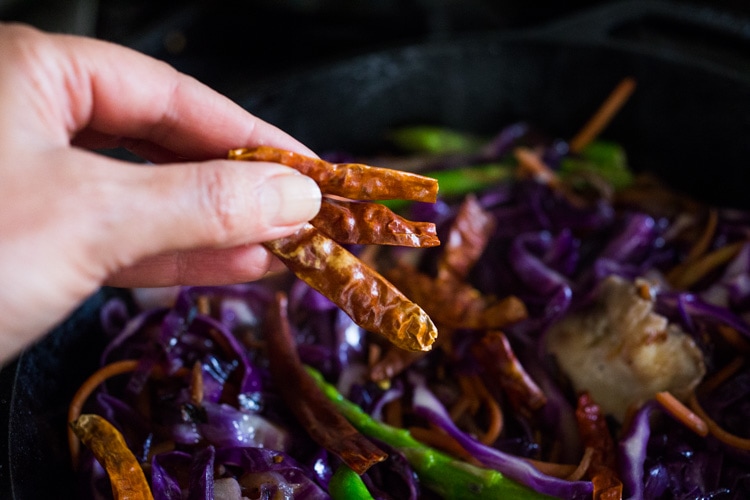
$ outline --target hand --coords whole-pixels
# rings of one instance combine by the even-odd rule
[[[281,164],[222,161],[230,148],[270,145],[307,154],[313,153],[288,135],[244,111],[233,102],[164,63],[112,43],[72,36],[46,34],[22,25],[0,24],[0,285],[0,361],[16,354],[62,320],[84,299],[103,284],[126,287],[232,283],[257,279],[267,272],[273,259],[259,243],[292,233],[318,212],[321,193],[312,180]],[[123,146],[158,166],[118,161],[90,150]]]

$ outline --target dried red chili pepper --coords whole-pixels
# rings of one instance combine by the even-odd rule
[[[410,265],[402,264],[390,269],[385,276],[410,299],[421,305],[430,317],[441,327],[488,330],[499,329],[526,318],[528,313],[523,302],[515,296],[509,296],[500,299],[484,295],[468,283],[454,280],[440,280],[420,272]]]
[[[440,244],[434,223],[409,221],[392,212],[389,208],[381,204],[357,201],[351,202],[335,200],[328,198],[324,198],[319,212],[311,222],[317,229],[338,242],[344,244],[361,244],[394,245],[413,247],[432,247]]]
[[[365,264],[336,242],[316,229],[309,223],[290,236],[264,243],[267,248],[301,279],[330,299],[352,318],[352,320],[367,331],[380,334],[401,348],[414,351],[428,351],[437,337],[437,329],[428,315],[417,305],[411,301],[379,273]]]
[[[111,483],[112,491],[115,500],[135,500],[148,499],[153,500],[153,496],[143,471],[135,456],[128,447],[121,433],[103,417],[93,414],[82,414],[74,421],[69,424],[82,443],[90,449],[97,460],[107,472]]]
[[[368,375],[371,380],[375,382],[382,382],[390,379],[398,375],[411,365],[424,357],[424,352],[407,351],[400,349],[387,349],[384,355],[370,366]],[[444,331],[440,337],[444,339]]]
[[[411,246],[432,246],[439,243],[433,227],[401,219],[385,207],[377,208],[368,203],[352,208],[347,215],[342,208],[340,218],[337,222],[330,218],[333,210],[347,206],[328,199],[323,205],[323,212],[313,222],[322,227],[320,231],[312,224],[308,224],[293,235],[264,243],[266,247],[279,258],[301,279],[334,302],[362,328],[383,335],[396,345],[407,350],[425,351],[430,349],[437,335],[435,325],[421,308],[409,300],[385,278],[344,249],[335,239],[340,238],[346,243],[407,243]],[[336,164],[284,150],[264,146],[251,149],[237,149],[229,151],[228,158],[238,160],[277,162],[295,168],[316,181],[324,194],[362,200],[399,199],[434,202],[437,196],[437,180],[415,174],[354,163]]]
[[[616,472],[616,450],[613,438],[609,431],[604,415],[599,407],[586,391],[579,395],[575,414],[582,443],[584,447],[593,449],[593,456],[587,474],[591,480],[594,488],[593,495],[593,500],[613,500],[622,499],[623,485]]]
[[[388,455],[355,429],[322,392],[304,367],[299,357],[288,319],[287,298],[283,292],[278,292],[272,304],[267,317],[266,340],[271,375],[283,399],[313,440],[340,458],[353,470],[359,474],[366,472],[371,466],[386,459]]]
[[[438,279],[445,279],[464,280],[483,252],[494,229],[496,222],[495,218],[483,209],[474,195],[468,195],[463,201],[451,226],[444,244],[444,248],[438,263],[437,274]]]
[[[509,401],[515,410],[522,414],[529,415],[545,405],[547,401],[546,396],[536,383],[528,374],[516,356],[507,337],[501,331],[490,331],[472,346],[472,353],[482,367],[486,377],[500,385],[508,397]]]
[[[266,146],[261,146],[252,149],[242,148],[231,150],[228,155],[229,159],[237,160],[274,162],[292,167],[315,180],[318,184],[322,192],[358,200],[380,200],[399,199],[434,203],[437,199],[438,181],[432,178],[409,172],[354,163],[333,163],[289,151]]]

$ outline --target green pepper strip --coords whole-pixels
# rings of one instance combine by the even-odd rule
[[[497,471],[479,467],[457,460],[414,439],[407,430],[394,427],[376,420],[363,411],[360,407],[348,400],[332,385],[326,382],[320,372],[308,366],[307,370],[325,395],[329,398],[343,415],[362,433],[385,442],[403,453],[417,474],[422,484],[446,498],[457,499],[495,499],[500,498],[529,499],[538,499],[549,498],[507,478]]]
[[[607,141],[596,141],[589,144],[578,156],[568,156],[562,159],[560,170],[560,174],[564,179],[577,173],[589,171],[599,175],[612,185],[615,190],[626,188],[633,183],[633,174],[629,168],[624,148],[619,144]]]
[[[437,180],[440,187],[440,194],[441,198],[461,196],[469,193],[476,192],[513,177],[515,170],[513,165],[505,163],[490,163],[479,165],[424,173],[423,175]],[[398,199],[396,200],[388,200],[381,202],[392,210],[399,210],[412,203],[408,200]]]
[[[486,143],[486,139],[472,134],[438,126],[423,125],[425,126],[412,126],[395,129],[388,134],[388,138],[398,147],[410,153],[448,154],[453,153],[475,151]]]
[[[328,491],[333,500],[349,500],[353,499],[364,500],[374,500],[361,477],[346,464],[341,464],[329,480]]]

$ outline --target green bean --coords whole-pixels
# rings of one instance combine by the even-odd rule
[[[373,496],[370,493],[361,477],[353,470],[345,464],[341,464],[329,480],[328,491],[331,496],[332,500],[350,500],[354,499],[361,500],[373,500]]]
[[[326,382],[320,372],[310,367],[306,368],[326,396],[331,400],[342,414],[362,433],[386,443],[403,453],[417,474],[423,485],[446,498],[457,499],[486,499],[509,498],[524,500],[550,498],[507,478],[497,471],[476,466],[453,458],[414,439],[407,430],[394,427],[376,420],[362,410],[359,406],[348,400],[332,385]]]

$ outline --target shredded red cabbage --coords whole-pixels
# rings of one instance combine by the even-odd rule
[[[534,413],[515,412],[498,384],[486,384],[503,413],[504,427],[494,443],[481,443],[476,435],[488,422],[482,412],[451,414],[462,396],[456,380],[461,376],[485,376],[469,349],[482,332],[452,331],[451,342],[414,361],[386,384],[369,380],[370,356],[389,347],[357,326],[330,301],[301,281],[289,277],[226,287],[183,287],[169,307],[142,307],[134,313],[116,300],[102,309],[102,320],[111,341],[101,356],[101,365],[124,359],[139,359],[138,368],[125,379],[108,380],[87,403],[87,410],[101,414],[118,427],[147,470],[155,498],[212,498],[218,480],[222,491],[240,491],[249,498],[329,498],[327,482],[341,462],[309,438],[276,392],[263,346],[263,317],[276,289],[285,289],[289,297],[289,314],[301,359],[323,373],[344,395],[378,420],[389,420],[388,410],[398,406],[402,425],[439,428],[484,467],[494,469],[542,494],[569,499],[591,498],[594,487],[587,475],[571,480],[537,469],[534,461],[577,466],[584,452],[576,431],[574,388],[544,347],[547,330],[570,313],[585,310],[597,301],[601,282],[614,275],[632,283],[645,278],[656,312],[685,331],[701,350],[708,379],[738,355],[737,345],[750,346],[750,244],[708,271],[688,289],[673,288],[667,275],[685,260],[702,232],[705,211],[681,212],[665,196],[638,197],[648,190],[637,183],[610,197],[582,188],[584,202],[538,180],[515,177],[477,192],[477,200],[497,221],[491,240],[467,279],[484,296],[521,298],[530,316],[504,329],[519,360],[545,394],[546,405]],[[750,498],[750,453],[710,436],[696,436],[652,399],[638,402],[628,420],[610,422],[618,450],[617,469],[625,499]],[[515,123],[502,130],[478,152],[426,160],[425,168],[440,170],[490,161],[508,161],[516,145],[538,146],[553,172],[570,154],[564,141],[546,139],[526,123]],[[725,431],[749,439],[746,423],[750,417],[750,369],[742,367],[700,398],[705,410]],[[390,457],[362,475],[374,498],[416,499],[436,497],[420,481],[405,457],[386,443],[376,442]],[[750,238],[750,214],[716,207],[718,223],[704,254]],[[455,219],[461,196],[441,198],[436,204],[415,203],[410,207],[412,219],[434,221],[443,238]],[[79,472],[81,488],[93,499],[108,496],[106,475],[89,454],[83,456]],[[415,252],[402,249],[387,250],[391,260],[408,255],[423,272],[433,272],[441,247]],[[200,402],[191,391],[191,375],[197,363],[202,379]],[[733,345],[727,338],[727,328],[736,335]]]

